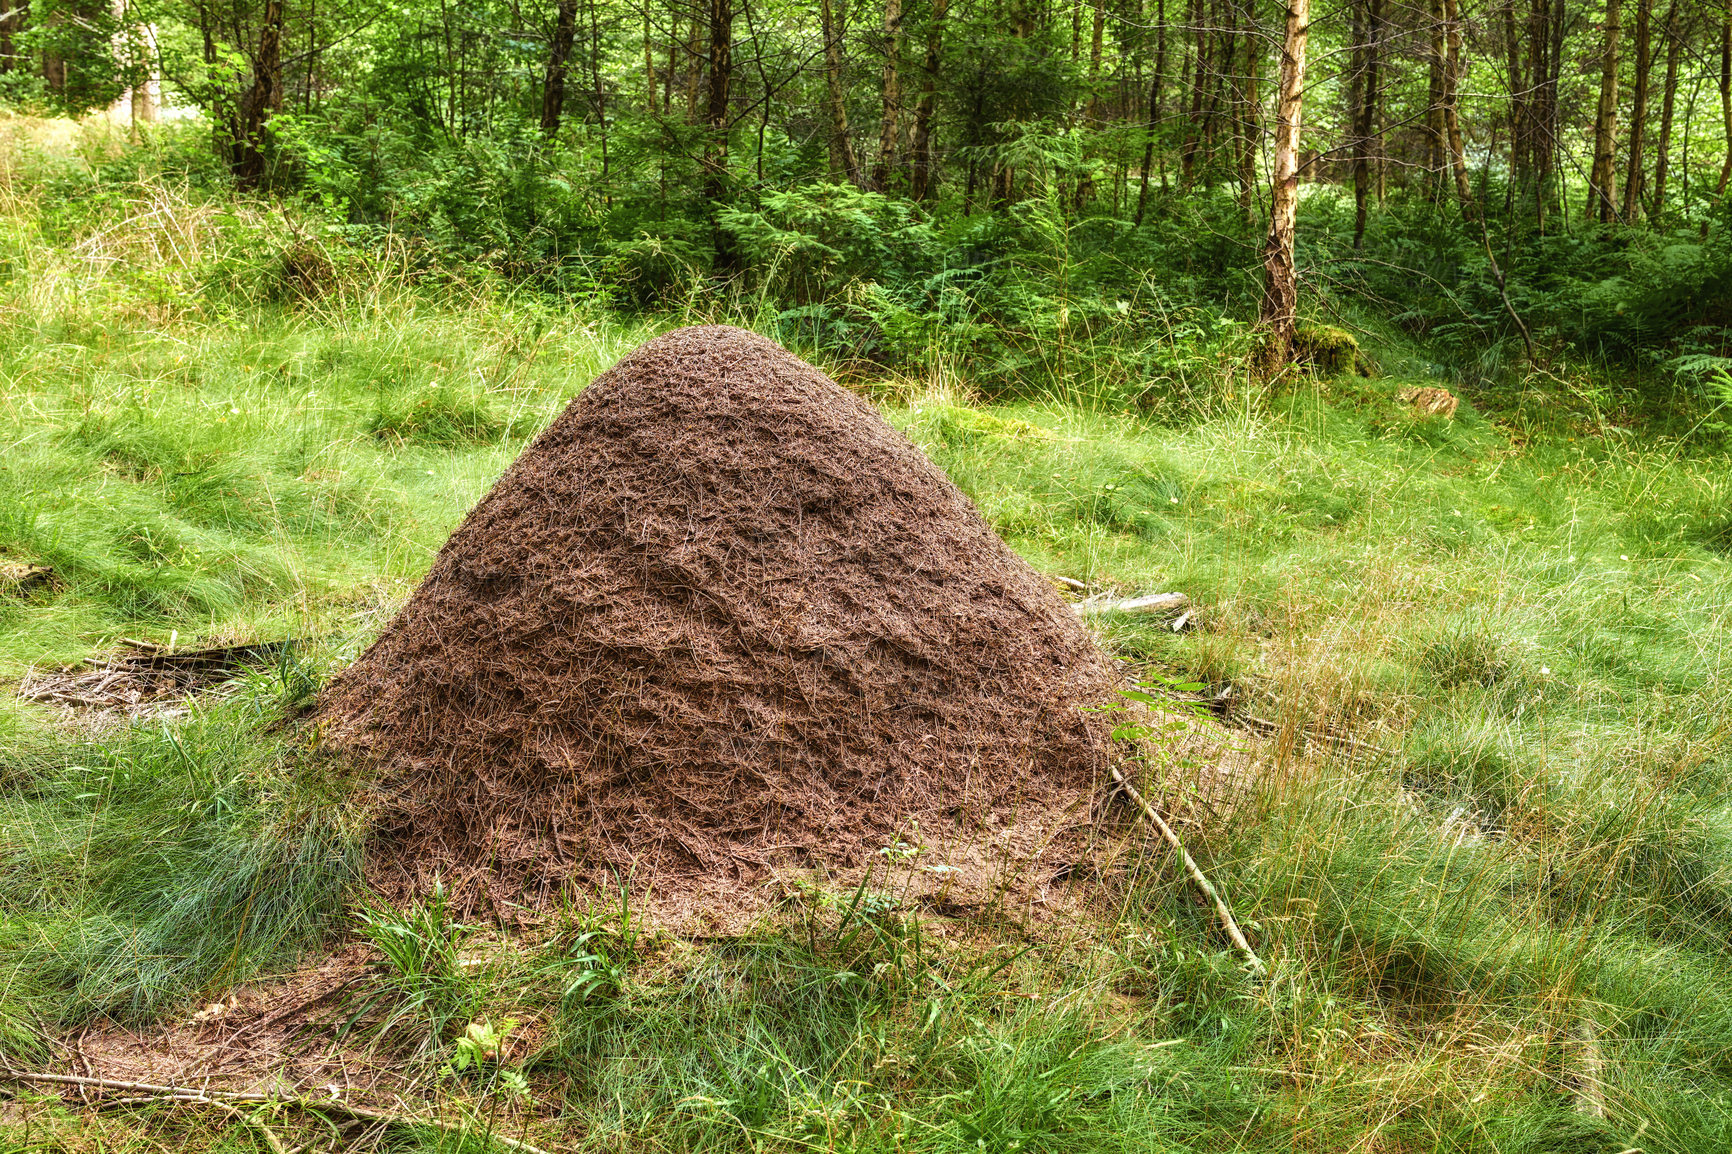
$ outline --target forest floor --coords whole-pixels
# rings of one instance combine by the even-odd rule
[[[1175,745],[1169,780],[1231,760],[1243,789],[1169,800],[1186,814],[1186,841],[1254,939],[1269,973],[1248,974],[1159,842],[1134,847],[1101,886],[1103,914],[1052,928],[900,910],[892,888],[812,893],[742,937],[683,941],[642,922],[627,902],[585,894],[516,929],[462,924],[438,903],[392,910],[354,884],[363,824],[343,774],[305,756],[294,712],[391,617],[467,509],[554,412],[655,326],[458,290],[214,304],[112,281],[113,260],[58,243],[16,199],[0,215],[8,264],[0,299],[0,723],[0,1054],[11,1067],[256,1090],[272,1100],[221,1103],[0,1079],[0,1150],[444,1149],[809,1150],[1705,1151],[1732,1148],[1732,862],[1727,661],[1732,621],[1732,469],[1719,443],[1632,419],[1600,377],[1557,371],[1465,399],[1453,420],[1414,412],[1399,391],[1448,383],[1417,349],[1367,324],[1377,374],[1252,387],[1226,373],[1176,421],[1061,399],[982,404],[954,372],[916,380],[842,374],[943,467],[1032,565],[1104,592],[1184,591],[1197,609],[1188,627],[1097,616],[1104,644],[1159,675],[1232,692],[1219,743]],[[180,649],[291,639],[250,674],[183,701],[107,708],[18,697],[46,671],[147,643]]]

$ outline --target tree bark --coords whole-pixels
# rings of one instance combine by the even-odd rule
[[[1444,0],[1446,53],[1443,82],[1443,117],[1446,140],[1454,175],[1455,188],[1464,213],[1473,212],[1473,198],[1466,164],[1464,139],[1459,116],[1459,93],[1465,67],[1462,51],[1462,34],[1459,0]]]
[[[1667,60],[1662,99],[1662,117],[1655,161],[1654,182],[1651,208],[1652,216],[1659,217],[1663,210],[1669,172],[1669,156],[1672,138],[1678,77],[1682,45],[1678,21],[1677,0],[1671,1],[1665,23],[1665,34],[1667,46]]]
[[[1099,110],[1099,79],[1102,61],[1104,37],[1105,5],[1104,0],[1094,0],[1088,87],[1089,96],[1085,114],[1087,120],[1092,121],[1097,118]]]
[[[4,10],[0,12],[0,74],[18,71],[23,67],[23,58],[17,54],[15,37],[26,30],[29,10],[28,0],[8,0],[4,4]]]
[[[1153,166],[1156,138],[1160,117],[1162,82],[1166,66],[1166,37],[1165,0],[1156,0],[1156,23],[1157,45],[1153,73],[1149,88],[1146,129],[1139,188],[1134,224],[1140,226],[1144,219],[1150,183],[1150,170]]]
[[[1287,0],[1285,29],[1280,67],[1271,197],[1270,227],[1263,254],[1266,279],[1260,312],[1260,324],[1266,331],[1263,359],[1265,371],[1277,371],[1290,362],[1296,326],[1297,290],[1294,248],[1302,106],[1310,16],[1310,0]]]
[[[709,0],[709,39],[707,101],[705,123],[708,130],[703,163],[705,173],[704,196],[712,205],[725,198],[729,147],[728,135],[732,72],[732,35],[734,14],[731,0]]]
[[[704,23],[707,18],[713,18],[713,13],[706,17],[705,10],[701,8],[693,14],[687,44],[688,72],[686,87],[687,119],[693,122],[697,120],[699,99],[704,83],[704,67],[707,56],[704,40]]]
[[[703,194],[711,212],[726,202],[728,191],[729,123],[732,71],[732,37],[734,14],[731,0],[709,0],[709,45],[707,105],[705,118],[707,130],[703,160],[704,179]],[[738,268],[739,258],[731,235],[712,223],[712,232],[716,269],[723,271],[732,271]]]
[[[1517,189],[1532,180],[1532,160],[1530,148],[1530,96],[1522,67],[1521,41],[1516,16],[1516,0],[1505,0],[1501,13],[1505,53],[1505,80],[1508,92],[1509,153],[1511,177],[1509,196],[1513,198]]]
[[[1618,108],[1618,74],[1621,31],[1621,0],[1608,0],[1602,57],[1601,83],[1595,121],[1594,157],[1590,177],[1588,216],[1608,223],[1618,216],[1615,198],[1615,139]]]
[[[264,136],[266,124],[271,114],[282,108],[283,92],[281,57],[281,42],[284,20],[283,0],[265,0],[258,47],[252,58],[253,78],[237,104],[237,132],[233,145],[232,172],[241,188],[256,189],[264,183],[267,173]]]
[[[1206,11],[1202,0],[1190,0],[1188,19],[1193,31],[1190,106],[1190,113],[1181,147],[1181,188],[1189,189],[1193,181],[1197,154],[1201,144],[1200,128],[1205,106],[1205,83],[1208,66],[1208,40],[1204,17]]]
[[[923,69],[921,96],[916,108],[912,146],[913,160],[911,178],[911,196],[917,201],[927,201],[932,191],[935,164],[933,136],[937,77],[940,69],[944,29],[949,0],[934,0],[928,26]]]
[[[842,76],[842,30],[834,12],[832,0],[819,0],[826,66],[825,73],[831,130],[830,145],[831,173],[856,185],[860,183],[859,164],[850,138]]]
[[[599,134],[601,168],[600,182],[604,191],[604,202],[611,207],[611,193],[609,189],[609,136],[602,57],[603,47],[599,24],[599,0],[589,0],[592,79],[595,102],[595,112]]]
[[[643,0],[642,19],[643,52],[646,84],[645,95],[646,99],[645,110],[653,116],[658,110],[658,79],[654,60],[650,0]]]
[[[1627,223],[1636,221],[1641,210],[1644,170],[1644,151],[1651,68],[1651,0],[1638,0],[1636,26],[1634,31],[1636,56],[1635,69],[1635,82],[1629,132],[1629,157],[1624,191],[1622,217]]]
[[[1425,178],[1427,196],[1435,201],[1443,177],[1447,154],[1445,122],[1445,95],[1446,53],[1445,20],[1442,0],[1429,0],[1427,12],[1429,40],[1428,65],[1428,85],[1426,123],[1427,145]]]
[[[1721,30],[1719,89],[1721,104],[1723,127],[1727,151],[1717,183],[1716,195],[1725,195],[1732,172],[1732,3],[1729,2]]]
[[[1362,0],[1361,66],[1355,70],[1360,79],[1360,98],[1355,109],[1356,116],[1353,128],[1353,169],[1355,204],[1354,250],[1362,250],[1368,215],[1368,200],[1371,194],[1372,158],[1381,97],[1380,70],[1383,0]]]
[[[901,23],[902,19],[901,0],[885,0],[883,29],[885,45],[885,59],[881,83],[882,113],[878,156],[873,170],[872,185],[879,191],[887,190],[897,166],[897,149],[901,103],[899,64],[902,47]]]
[[[577,10],[577,0],[559,0],[555,26],[549,48],[548,60],[544,77],[540,121],[540,129],[545,138],[552,139],[556,134],[561,122],[566,92],[566,78],[575,41]]]

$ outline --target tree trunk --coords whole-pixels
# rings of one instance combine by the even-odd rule
[[[1193,182],[1196,158],[1201,142],[1199,130],[1203,117],[1205,102],[1205,82],[1208,66],[1208,42],[1203,0],[1190,0],[1188,19],[1193,30],[1190,111],[1181,148],[1181,187],[1188,189]]]
[[[1091,126],[1099,120],[1101,105],[1099,80],[1103,53],[1105,8],[1103,0],[1095,0],[1093,7],[1093,17],[1091,51],[1087,90],[1088,96],[1083,118],[1086,124]],[[1080,213],[1086,203],[1094,195],[1094,182],[1090,171],[1085,168],[1078,176],[1074,194],[1074,210]]]
[[[733,18],[732,0],[709,0],[709,38],[707,102],[705,121],[708,131],[703,162],[705,174],[704,197],[713,205],[725,199],[729,148],[728,138],[732,72],[732,40]]]
[[[830,142],[831,176],[843,178],[857,186],[860,182],[859,165],[849,133],[842,76],[842,30],[834,12],[832,0],[819,0],[826,67],[825,72],[831,131]]]
[[[1629,157],[1624,191],[1622,217],[1626,222],[1635,223],[1640,212],[1645,162],[1644,151],[1651,67],[1651,0],[1638,0],[1635,35],[1635,83],[1629,133]]]
[[[882,114],[878,157],[873,170],[872,185],[879,191],[887,191],[897,164],[897,149],[901,101],[899,62],[902,48],[901,25],[902,21],[901,0],[885,0],[883,31],[885,43],[885,59],[881,81]]]
[[[1427,196],[1435,200],[1443,178],[1447,153],[1444,109],[1445,101],[1446,46],[1444,13],[1442,0],[1429,0],[1427,13],[1429,37],[1428,68],[1428,87],[1426,121],[1427,146],[1425,179]]]
[[[941,64],[942,45],[948,0],[933,0],[925,50],[921,96],[916,108],[912,148],[913,157],[911,195],[917,201],[925,201],[931,195],[934,169],[933,122],[935,112],[936,80]]]
[[[1311,0],[1287,0],[1286,22],[1280,67],[1272,182],[1270,227],[1263,254],[1266,280],[1260,312],[1260,324],[1267,331],[1263,358],[1265,371],[1278,371],[1290,361],[1296,326],[1297,290],[1294,245],[1303,90]]]
[[[1085,116],[1090,122],[1097,118],[1099,110],[1099,79],[1102,61],[1104,37],[1105,0],[1094,0],[1088,88],[1089,95]]]
[[[643,0],[642,19],[643,50],[646,86],[646,99],[645,110],[653,116],[658,110],[658,81],[654,58],[650,4],[648,0]]]
[[[1156,24],[1157,44],[1155,61],[1149,89],[1146,130],[1137,203],[1134,224],[1140,226],[1144,219],[1150,182],[1150,170],[1154,163],[1154,154],[1161,107],[1162,81],[1166,65],[1166,37],[1165,0],[1156,0]]]
[[[662,109],[664,115],[671,112],[671,103],[674,84],[678,69],[680,41],[679,36],[679,22],[677,14],[670,14],[670,22],[666,71],[663,78]]]
[[[22,70],[24,66],[23,58],[16,51],[16,37],[26,30],[29,10],[28,0],[5,0],[0,15],[0,75]]]
[[[1529,110],[1531,99],[1522,70],[1521,39],[1516,18],[1516,0],[1505,0],[1501,13],[1505,53],[1505,77],[1509,98],[1508,110],[1509,150],[1511,178],[1509,196],[1513,197],[1517,190],[1532,179],[1531,154],[1529,144]]]
[[[1354,251],[1362,251],[1368,213],[1368,199],[1371,193],[1372,159],[1380,102],[1380,70],[1383,0],[1363,0],[1362,35],[1361,97],[1356,108],[1356,119],[1353,128],[1355,214]]]
[[[1541,26],[1537,31],[1543,45],[1546,70],[1544,74],[1541,114],[1539,123],[1541,156],[1539,175],[1541,182],[1542,208],[1537,222],[1543,232],[1546,212],[1555,209],[1563,213],[1567,224],[1564,190],[1557,178],[1561,160],[1562,137],[1559,129],[1561,104],[1560,100],[1567,8],[1565,0],[1551,0],[1549,7],[1541,3],[1542,16],[1549,12],[1550,27]]]
[[[281,57],[281,39],[284,21],[283,0],[265,0],[258,48],[252,59],[253,76],[251,84],[242,94],[237,107],[237,133],[233,145],[232,171],[240,188],[255,189],[263,184],[267,174],[264,134],[269,116],[282,108],[283,92]]]
[[[687,47],[688,73],[686,88],[687,120],[697,121],[699,99],[704,83],[704,66],[707,55],[705,47],[703,30],[706,17],[701,9],[694,13],[690,28]]]
[[[1665,23],[1665,34],[1667,45],[1667,60],[1662,99],[1662,112],[1659,138],[1657,143],[1651,213],[1657,219],[1663,210],[1669,171],[1669,155],[1674,124],[1675,103],[1682,45],[1677,12],[1677,0],[1671,1]]]
[[[728,199],[729,115],[731,94],[733,9],[731,0],[709,0],[709,48],[706,122],[707,132],[703,161],[704,179],[703,196],[712,213]],[[731,235],[712,223],[715,268],[730,272],[738,267],[738,255]]]
[[[1459,91],[1465,68],[1462,52],[1462,35],[1459,0],[1443,0],[1446,26],[1446,54],[1443,81],[1443,117],[1446,139],[1454,175],[1455,188],[1464,213],[1471,213],[1473,198],[1466,164],[1464,140],[1459,114]]]
[[[1618,73],[1621,30],[1621,0],[1608,0],[1602,56],[1602,73],[1595,122],[1594,156],[1590,176],[1588,216],[1608,223],[1618,216],[1615,198],[1615,138],[1618,108]]]
[[[599,25],[599,0],[589,0],[591,47],[592,80],[595,103],[595,112],[599,134],[601,170],[599,179],[603,189],[608,190],[609,172],[609,136],[602,57],[603,48]],[[604,191],[604,203],[611,207],[611,191]]]
[[[540,120],[540,130],[547,139],[555,137],[561,122],[566,91],[566,77],[575,40],[577,9],[577,0],[559,0],[555,28],[552,36],[544,79]]]
[[[1716,188],[1717,195],[1725,195],[1732,172],[1732,4],[1728,4],[1721,30],[1719,91],[1721,103],[1723,128],[1727,150]]]

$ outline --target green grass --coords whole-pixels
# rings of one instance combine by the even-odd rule
[[[488,1120],[517,1107],[501,1067],[454,1068],[467,1024],[520,1022],[510,1061],[570,1144],[592,1150],[1123,1151],[1211,1150],[1706,1151],[1732,1148],[1732,798],[1728,797],[1729,463],[1723,447],[1670,422],[1630,428],[1608,419],[1612,382],[1574,390],[1536,378],[1468,397],[1454,422],[1409,417],[1396,391],[1433,381],[1423,358],[1371,324],[1361,340],[1386,376],[1295,381],[1271,391],[1199,370],[1130,412],[1102,403],[1085,374],[1045,399],[974,406],[959,384],[872,383],[884,412],[952,475],[1017,550],[1042,570],[1128,591],[1184,590],[1199,607],[1193,630],[1102,619],[1109,645],[1168,674],[1234,687],[1271,729],[1239,791],[1200,810],[1186,837],[1269,961],[1268,980],[1250,980],[1159,846],[1134,853],[1100,891],[1113,913],[1026,939],[1006,927],[937,925],[869,892],[822,895],[740,941],[699,945],[661,937],[613,898],[571,899],[554,924],[523,938],[461,927],[437,907],[390,911],[354,885],[365,821],[342,769],[308,757],[286,715],[387,620],[456,522],[539,427],[649,328],[460,284],[422,285],[338,251],[327,297],[273,291],[295,239],[268,215],[145,184],[121,185],[79,215],[20,178],[0,214],[0,543],[5,559],[53,566],[55,587],[0,602],[0,678],[97,652],[120,639],[313,639],[301,659],[179,716],[101,730],[73,729],[7,695],[0,710],[0,1053],[25,1065],[54,1061],[54,1041],[102,1014],[148,1023],[350,933],[370,938],[388,959],[355,995],[354,1038],[422,1077],[427,1109],[477,1120],[466,1139],[431,1129],[393,1133],[399,1147],[485,1150]],[[170,1109],[94,1114],[43,1104],[0,1113],[0,1149],[255,1149],[259,1135],[231,1119]],[[1604,1117],[1582,1112],[1584,1076],[1597,1067]]]

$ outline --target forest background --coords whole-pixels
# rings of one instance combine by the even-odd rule
[[[1164,376],[1177,314],[1211,329],[1294,314],[1293,273],[1262,272],[1271,259],[1291,264],[1296,202],[1300,280],[1311,290],[1312,311],[1366,304],[1490,381],[1517,346],[1525,362],[1568,352],[1700,382],[1725,363],[1732,262],[1724,225],[1732,154],[1732,14],[1717,0],[1526,0],[1261,4],[1251,0],[1041,3],[1005,0],[888,0],[880,6],[713,0],[707,5],[595,0],[372,3],[13,0],[0,20],[0,89],[17,106],[151,122],[162,104],[203,112],[202,129],[165,139],[156,161],[190,183],[286,195],[319,218],[312,244],[380,254],[415,270],[483,269],[517,286],[634,309],[674,308],[718,282],[775,306],[777,327],[791,340],[893,368],[965,357],[983,388],[1057,374],[1079,340],[1112,360],[1106,386],[1132,400]]]

